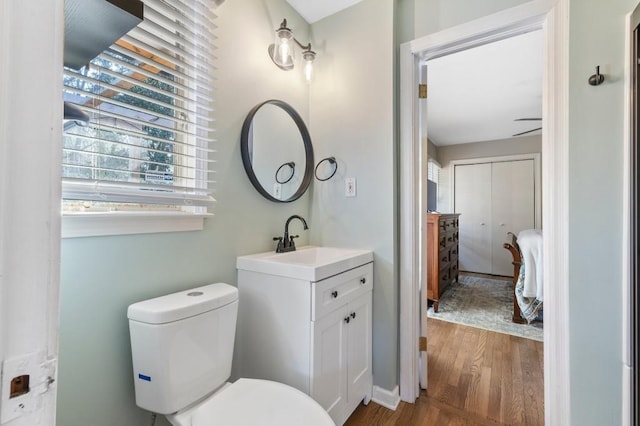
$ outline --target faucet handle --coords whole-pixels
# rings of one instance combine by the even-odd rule
[[[279,253],[283,251],[283,237],[273,237],[273,241],[278,241],[276,249],[276,253]]]
[[[294,238],[299,238],[299,235],[293,235],[291,236],[290,237],[290,238],[292,242]]]

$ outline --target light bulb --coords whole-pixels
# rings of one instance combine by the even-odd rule
[[[309,60],[305,60],[304,71],[304,75],[307,82],[311,82],[313,79],[313,61]]]
[[[289,67],[293,66],[293,52],[292,45],[293,35],[290,29],[281,26],[276,32],[276,36],[275,43],[272,55],[275,63],[280,66]]]
[[[276,58],[276,61],[282,64],[285,64],[290,61],[288,60],[290,55],[290,47],[287,39],[286,38],[282,38],[279,43],[277,51],[278,51]]]
[[[315,51],[307,50],[303,52],[304,65],[303,70],[304,76],[307,82],[311,82],[313,79],[313,62],[315,58]],[[309,48],[310,50],[310,45]]]

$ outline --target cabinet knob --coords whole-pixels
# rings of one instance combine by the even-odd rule
[[[486,224],[483,222],[481,222],[480,225],[483,226]]]
[[[360,282],[363,286],[366,282],[366,277],[365,279],[364,277],[360,279]]]
[[[333,291],[331,294],[331,295],[333,298],[337,298],[338,296],[338,291]]]
[[[357,313],[353,312],[350,314],[352,319],[355,319],[356,318],[356,314]]]
[[[348,316],[344,318],[344,321],[348,324],[350,321],[350,316]]]

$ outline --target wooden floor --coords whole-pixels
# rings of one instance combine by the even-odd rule
[[[395,412],[371,402],[368,406],[360,405],[345,424],[349,426],[360,425],[506,425],[544,425],[543,388],[543,344],[540,342],[433,319],[428,319],[428,390],[422,392],[415,404],[401,403]]]

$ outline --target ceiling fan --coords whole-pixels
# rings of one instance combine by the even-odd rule
[[[518,133],[512,135],[513,137],[522,135],[530,133],[542,129],[542,127],[538,127],[530,130]],[[518,119],[513,120],[515,121],[540,121],[543,119],[541,118],[520,118]]]

